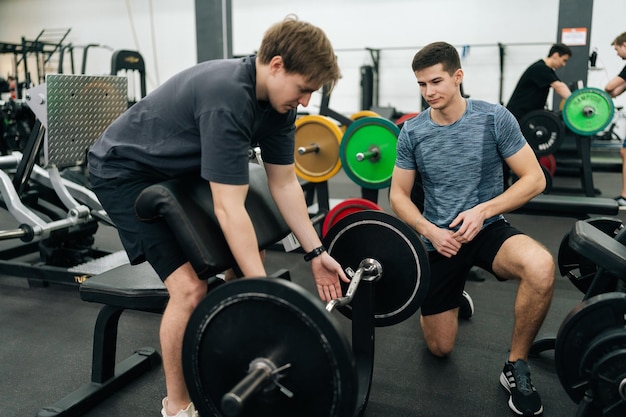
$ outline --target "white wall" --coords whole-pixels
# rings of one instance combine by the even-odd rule
[[[332,96],[331,108],[348,115],[360,109],[360,65],[372,63],[366,47],[380,49],[380,106],[393,106],[400,111],[409,112],[419,110],[420,104],[419,92],[410,68],[411,59],[419,47],[436,40],[444,40],[458,46],[471,45],[462,61],[466,74],[464,91],[472,97],[496,102],[499,98],[500,70],[497,43],[507,44],[503,81],[502,97],[506,104],[520,74],[529,64],[546,55],[550,44],[556,41],[559,0],[397,0],[393,1],[371,0],[233,0],[233,52],[238,55],[251,53],[256,50],[266,28],[291,12],[323,28],[333,42],[339,58],[343,76]],[[0,0],[0,41],[19,43],[22,36],[33,40],[43,28],[71,28],[70,39],[75,46],[98,42],[113,49],[138,49],[146,59],[149,89],[153,88],[175,73],[194,64],[196,59],[194,0],[80,0]],[[614,37],[626,29],[615,16],[626,16],[626,2],[622,0],[595,0],[590,46],[598,49],[598,70],[590,71],[588,85],[602,88],[626,63],[617,57],[610,44]],[[90,51],[87,72],[91,74],[109,73],[110,52],[107,48]],[[0,77],[11,73],[11,60],[5,55],[0,57]],[[315,113],[320,99],[316,96],[307,110]],[[626,105],[626,97],[621,97],[615,102],[619,105]]]

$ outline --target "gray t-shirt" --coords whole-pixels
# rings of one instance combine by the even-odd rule
[[[403,169],[419,171],[422,177],[424,192],[424,216],[431,222],[441,228],[447,228],[454,218],[460,213],[497,196],[503,192],[503,168],[502,160],[513,155],[527,143],[514,116],[502,106],[468,98],[466,111],[459,120],[449,125],[441,126],[432,121],[429,108],[404,124],[398,139],[396,166]],[[483,227],[503,217],[499,215],[486,220]],[[433,248],[428,241],[429,250]]]
[[[198,173],[207,181],[238,185],[248,183],[248,151],[251,146],[260,146],[264,162],[279,164],[291,164],[294,160],[295,109],[285,114],[278,113],[268,103],[256,100],[256,77],[255,56],[240,59],[214,60],[198,64],[172,77],[129,109],[110,125],[89,151],[89,171],[94,175],[105,179],[148,175],[165,179]]]

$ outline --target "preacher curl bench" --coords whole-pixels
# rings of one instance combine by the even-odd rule
[[[87,383],[55,404],[39,410],[38,417],[65,416],[79,416],[100,401],[160,363],[160,355],[153,347],[142,348],[116,365],[116,353],[118,321],[124,310],[133,310],[162,313],[169,299],[168,292],[160,279],[147,262],[136,266],[126,264],[87,279],[79,288],[81,300],[103,304],[97,319],[94,333],[91,381]],[[199,178],[195,180],[172,180],[149,187],[136,200],[136,212],[143,221],[166,221],[171,228],[178,231],[177,236],[179,244],[188,250],[190,262],[200,277],[210,280],[210,287],[216,285],[221,281],[216,275],[237,265],[222,234],[212,209],[212,197],[207,183]],[[250,164],[250,185],[246,205],[256,232],[260,249],[267,248],[289,235],[289,230],[268,192],[265,173],[259,165]]]

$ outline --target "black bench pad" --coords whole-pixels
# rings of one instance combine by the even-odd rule
[[[137,265],[126,264],[97,275],[88,279],[81,285],[79,290],[81,299],[85,301],[99,303],[117,307],[153,312],[161,312],[165,307],[169,299],[168,290],[148,262]]]
[[[213,203],[209,183],[199,177],[183,179],[174,179],[149,187],[140,194],[135,205],[138,218],[147,222],[164,220],[173,231],[181,247],[185,250],[194,269],[201,278],[206,279],[236,265],[235,261],[227,244],[213,210]],[[250,164],[249,189],[245,204],[253,224],[260,249],[265,249],[286,237],[290,232],[272,198],[268,188],[265,172],[258,164]]]
[[[582,221],[577,221],[571,231],[569,238],[569,243],[570,247],[598,266],[618,276],[626,276],[626,246],[606,234],[588,222]]]

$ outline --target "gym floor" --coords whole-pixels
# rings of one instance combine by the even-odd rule
[[[515,282],[499,282],[486,272],[480,271],[484,281],[468,281],[466,288],[475,303],[475,316],[461,323],[455,351],[448,359],[438,359],[428,353],[419,328],[419,313],[395,326],[377,329],[374,376],[365,417],[455,417],[513,416],[507,405],[508,396],[499,384],[499,377],[509,346],[513,320],[512,312],[516,289]],[[101,305],[81,301],[76,287],[59,285],[29,286],[27,279],[0,275],[0,417],[35,416],[42,407],[51,405],[90,380],[93,330]],[[162,367],[158,366],[83,415],[91,417],[112,416],[159,416],[165,389]],[[533,382],[542,396],[546,417],[574,416],[577,407],[562,388],[554,366],[553,352],[549,351],[530,361]],[[160,315],[128,311],[121,316],[118,337],[118,358],[125,358],[138,348],[148,346],[160,349],[158,335]],[[571,229],[576,219],[511,214],[506,217],[515,225],[545,245],[556,258],[562,237]],[[582,298],[582,294],[566,278],[559,276],[557,267],[557,282],[552,306],[538,336],[554,336],[565,317]],[[268,272],[282,268],[289,268],[293,281],[313,291],[311,273],[301,254],[269,251],[266,262]],[[360,197],[360,189],[341,171],[329,181],[330,196],[334,199]],[[595,185],[605,197],[615,197],[621,184],[620,174],[613,172],[596,172],[594,176]],[[115,229],[101,225],[96,236],[96,246],[112,252],[121,248]],[[580,187],[578,178],[556,176],[553,184]],[[332,313],[349,335],[350,322],[338,313]],[[387,190],[379,192],[379,205],[388,212]],[[13,228],[12,220],[5,215],[0,222],[0,229]],[[616,216],[624,221],[625,211]]]

